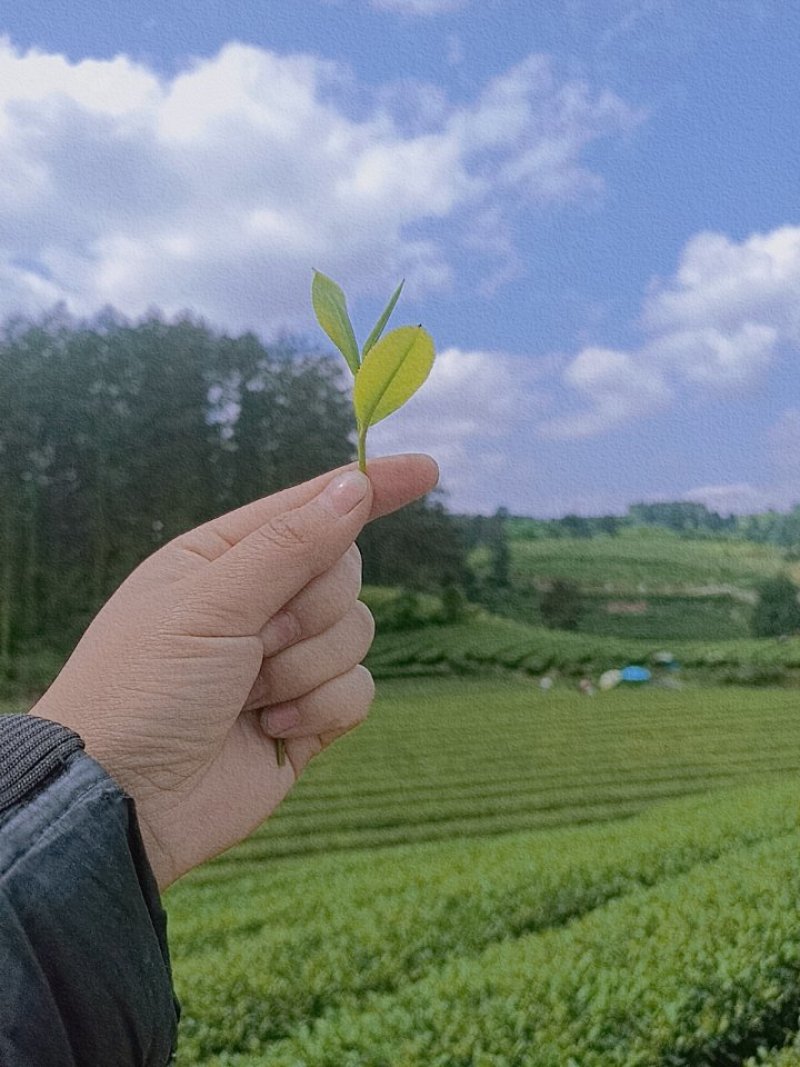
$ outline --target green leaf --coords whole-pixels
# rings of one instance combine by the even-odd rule
[[[404,285],[404,280],[402,280],[391,297],[387,305],[364,344],[362,348],[362,359],[379,339],[393,310],[397,303],[402,289]]]
[[[354,376],[358,373],[360,363],[359,352],[352,325],[349,316],[343,291],[333,280],[315,269],[312,285],[312,302],[316,316],[321,327],[343,355]]]
[[[362,431],[380,421],[403,405],[425,381],[432,367],[435,353],[432,337],[421,327],[406,326],[393,330],[373,346],[365,357],[354,382],[353,401],[357,419]]]

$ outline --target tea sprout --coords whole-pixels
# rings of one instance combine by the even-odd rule
[[[429,375],[435,355],[433,339],[420,325],[395,328],[382,337],[383,331],[397,303],[404,283],[399,284],[360,350],[357,343],[342,288],[328,277],[315,269],[312,286],[312,303],[319,324],[343,356],[353,376],[353,404],[357,429],[359,468],[366,473],[366,437],[368,429],[401,407],[419,388]]]

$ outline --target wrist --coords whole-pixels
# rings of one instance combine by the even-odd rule
[[[161,893],[179,876],[173,873],[174,866],[168,853],[153,830],[147,814],[147,807],[137,795],[138,791],[133,788],[113,756],[114,746],[108,744],[98,731],[83,715],[75,716],[61,708],[51,707],[46,694],[29,711],[30,715],[56,723],[69,729],[80,737],[86,754],[91,757],[116,784],[120,790],[133,801],[135,816],[147,859]]]
[[[147,859],[160,892],[162,893],[180,876],[175,871],[174,864],[168,852],[152,829],[146,817],[142,816],[136,807],[136,803],[134,799],[134,805],[138,827]]]

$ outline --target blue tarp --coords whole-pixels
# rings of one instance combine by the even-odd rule
[[[651,676],[651,672],[644,667],[631,665],[622,669],[621,674],[622,680],[628,682],[645,682],[650,680]]]

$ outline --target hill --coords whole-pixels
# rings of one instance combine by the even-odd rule
[[[687,539],[662,528],[623,528],[615,537],[515,539],[509,541],[511,593],[497,599],[496,608],[530,624],[541,624],[538,603],[540,593],[558,578],[572,581],[580,587],[585,609],[578,627],[581,633],[660,640],[746,638],[758,583],[785,570],[797,577],[798,564],[786,562],[784,551],[778,547],[728,539]],[[485,580],[490,568],[490,550],[484,545],[471,552],[470,563],[478,577]]]

